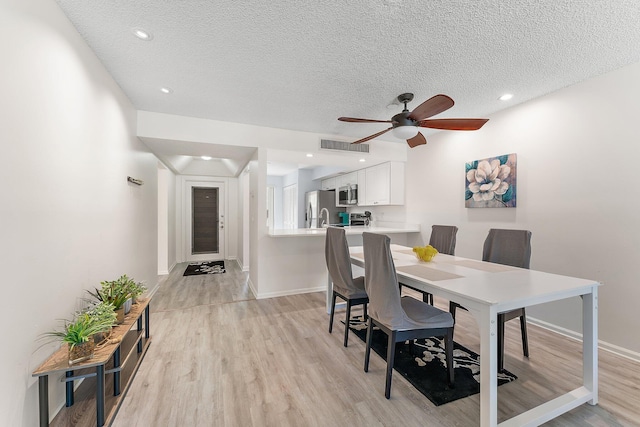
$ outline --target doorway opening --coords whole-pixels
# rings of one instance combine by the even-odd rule
[[[185,199],[184,226],[184,260],[189,261],[208,261],[225,259],[225,210],[224,183],[218,182],[196,181],[187,181],[184,190]]]

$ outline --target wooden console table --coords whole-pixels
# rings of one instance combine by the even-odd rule
[[[97,347],[93,358],[73,365],[69,365],[67,345],[64,345],[31,374],[39,379],[39,405],[40,427],[49,426],[49,401],[48,382],[50,374],[65,373],[61,380],[65,382],[66,396],[66,407],[62,408],[51,423],[52,426],[88,426],[95,425],[99,427],[111,424],[135,375],[151,341],[149,326],[149,308],[150,298],[139,299],[126,316],[123,323],[114,327],[107,344]],[[79,388],[74,393],[74,380],[85,379]],[[113,386],[113,395],[105,396],[106,385]]]

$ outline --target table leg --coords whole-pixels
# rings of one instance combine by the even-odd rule
[[[105,402],[105,378],[104,365],[97,365],[96,368],[96,419],[98,427],[102,427],[105,423],[105,410],[104,406]]]
[[[74,381],[66,381],[65,383],[66,401],[66,407],[71,407],[74,403]],[[70,378],[74,375],[74,371],[70,370],[65,373],[66,378]]]
[[[137,330],[139,333],[142,329],[142,316],[139,316],[137,320]],[[137,348],[137,352],[140,353],[142,352],[142,339],[138,340]]]
[[[587,403],[594,405],[598,403],[598,329],[597,321],[598,317],[598,291],[597,286],[594,286],[590,294],[583,295],[583,383],[586,388],[592,392],[592,399]]]
[[[145,339],[149,339],[150,335],[150,305],[149,303],[145,309]]]
[[[114,379],[114,396],[118,396],[120,394],[121,378],[121,371],[115,371],[113,381]],[[121,364],[120,355],[121,357],[121,350],[119,345],[115,350],[113,355],[114,359],[114,368],[119,368]]]
[[[328,314],[331,314],[331,305],[332,301],[331,301],[333,293],[333,289],[331,278],[329,274],[327,274],[327,284],[326,305],[326,310]]]
[[[39,423],[40,427],[45,427],[49,425],[49,410],[48,387],[48,375],[43,375],[39,377]]]
[[[465,306],[474,317],[479,326],[480,338],[480,425],[483,427],[492,427],[497,425],[497,356],[498,358],[497,339],[498,329],[496,309],[492,306],[484,306],[478,309],[471,308]]]

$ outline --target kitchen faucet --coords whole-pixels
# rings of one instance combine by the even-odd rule
[[[324,213],[326,210],[327,218],[327,222],[329,219],[329,212],[327,208],[322,208],[320,212],[320,218],[322,219],[321,226],[323,228],[327,226],[327,223],[324,218]]]

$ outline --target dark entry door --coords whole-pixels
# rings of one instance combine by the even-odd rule
[[[219,232],[220,228],[219,205],[220,200],[219,189],[215,187],[192,187],[192,244],[191,255],[204,254],[218,254],[220,251],[220,237]]]

